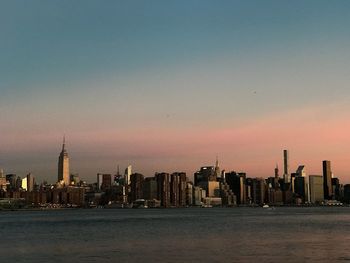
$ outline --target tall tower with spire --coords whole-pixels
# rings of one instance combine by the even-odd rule
[[[221,174],[219,164],[218,156],[216,156],[215,171],[215,181],[216,179],[221,177]]]
[[[67,187],[70,183],[69,164],[69,157],[65,147],[65,137],[64,135],[63,140],[62,150],[59,156],[58,165],[58,181],[60,182],[62,181]]]

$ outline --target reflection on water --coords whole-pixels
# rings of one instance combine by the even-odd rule
[[[0,212],[1,258],[9,262],[152,262],[298,262],[313,261],[321,262],[350,261],[350,208],[319,208],[278,208],[274,210],[265,210],[261,208],[184,209],[108,210],[101,209],[89,210],[65,210]]]

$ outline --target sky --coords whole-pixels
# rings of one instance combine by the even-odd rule
[[[277,163],[283,171],[282,150],[289,149],[292,172],[301,164],[306,165],[307,174],[322,174],[322,160],[331,160],[333,173],[344,183],[350,183],[350,122],[350,73],[350,1],[297,0],[237,1],[182,0],[176,1],[151,0],[147,1],[92,1],[88,0],[34,1],[2,0],[0,4],[0,166],[7,173],[15,173],[21,177],[32,171],[38,182],[45,180],[52,182],[57,181],[57,163],[64,133],[72,171],[88,182],[95,182],[97,173],[115,173],[118,164],[123,169],[130,163],[135,171],[151,177],[156,172],[186,171],[190,177],[202,166],[213,165],[218,155],[221,169],[247,172],[248,177],[272,177]]]

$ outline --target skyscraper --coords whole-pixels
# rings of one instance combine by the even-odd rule
[[[262,178],[253,178],[252,181],[252,185],[251,192],[252,202],[255,204],[260,205],[264,203],[265,203],[265,180]]]
[[[175,173],[174,173],[169,177],[171,178],[170,187],[170,201],[173,207],[179,207],[179,194],[180,178],[179,174]]]
[[[157,199],[157,182],[155,177],[147,177],[144,179],[143,186],[143,195],[144,199],[149,200]]]
[[[104,174],[98,173],[97,176],[97,184],[98,190],[102,190],[103,191],[107,189],[110,189],[112,185],[112,175],[110,174]]]
[[[132,172],[132,167],[133,166],[129,165],[128,166],[125,170],[124,176],[124,180],[125,186],[127,186],[131,184],[131,177],[130,179]]]
[[[137,200],[138,199],[142,199],[143,197],[143,190],[144,176],[141,174],[137,173],[133,173],[130,177],[131,195],[131,201],[133,202]]]
[[[333,195],[332,190],[332,175],[331,166],[331,162],[327,160],[324,160],[323,163],[323,181],[324,195],[324,199],[327,200],[331,200]]]
[[[69,164],[69,159],[68,154],[65,148],[65,138],[64,136],[63,141],[62,150],[59,156],[58,165],[58,181],[61,182],[63,182],[67,187],[70,183]]]
[[[290,182],[289,173],[289,154],[288,150],[284,150],[284,171],[283,178],[285,183],[289,183]]]
[[[237,199],[237,204],[241,205],[246,203],[246,195],[247,197],[246,190],[246,174],[244,173],[236,173],[235,171],[231,171],[233,172],[226,173],[225,178],[226,182],[235,195]]]
[[[294,183],[294,187],[295,193],[299,194],[300,196],[304,198],[304,202],[310,202],[310,191],[309,178],[306,173],[306,170],[304,165],[300,165],[297,170],[295,174],[296,175]]]
[[[34,189],[34,185],[35,183],[33,175],[30,173],[26,176],[27,178],[27,190],[28,192],[32,192]]]
[[[156,173],[155,176],[157,183],[157,199],[161,201],[161,206],[164,207],[169,207],[170,205],[170,177],[168,173]]]
[[[279,175],[279,170],[278,165],[277,163],[274,171],[275,171],[275,177],[278,181]]]
[[[215,172],[215,178],[216,176],[215,180],[216,179],[221,177],[221,174],[219,166],[218,156],[216,157]]]
[[[324,198],[323,179],[323,177],[321,176],[315,175],[311,175],[309,176],[310,188],[310,202],[314,204],[323,202]]]

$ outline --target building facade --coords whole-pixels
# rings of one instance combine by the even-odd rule
[[[65,136],[63,140],[62,150],[59,156],[58,165],[58,182],[62,182],[64,185],[68,186],[70,183],[69,161],[69,157],[65,147]]]
[[[332,189],[332,175],[331,166],[331,162],[327,160],[324,160],[323,163],[323,181],[324,195],[324,199],[327,200],[332,200],[333,196]]]

